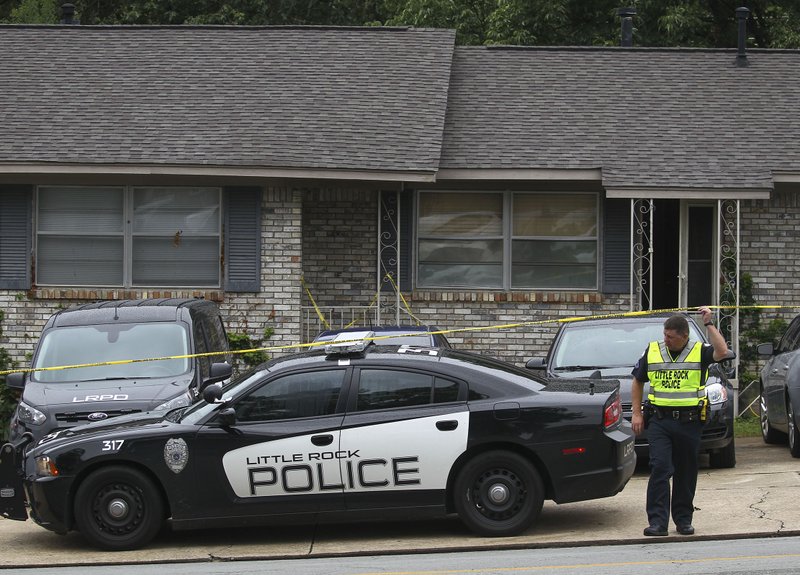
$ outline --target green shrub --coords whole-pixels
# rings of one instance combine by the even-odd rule
[[[6,376],[0,374],[0,439],[6,440],[8,436],[9,424],[10,418],[17,404],[17,393],[5,386]],[[9,354],[4,348],[0,347],[0,371],[4,371],[9,369],[13,369],[17,366]],[[5,318],[3,313],[0,309],[0,335],[2,335],[2,320]]]
[[[249,350],[264,347],[264,342],[270,338],[274,332],[273,328],[269,327],[264,330],[262,339],[258,339],[252,338],[244,333],[233,332],[228,334],[229,346],[234,353],[232,355],[232,364],[235,377],[251,368],[256,366],[270,359],[270,356],[263,350],[245,352],[242,350]]]

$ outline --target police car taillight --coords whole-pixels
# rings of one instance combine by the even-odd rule
[[[622,412],[620,399],[618,394],[615,394],[607,403],[604,409],[604,414],[603,423],[605,429],[609,429],[619,424],[622,416]]]

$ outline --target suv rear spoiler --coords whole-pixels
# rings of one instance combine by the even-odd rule
[[[24,471],[23,467],[24,451],[25,447],[34,440],[30,433],[25,433],[21,438],[14,442],[6,442],[0,449],[0,515],[8,519],[24,521],[28,519],[28,514],[26,509],[25,496],[23,488],[23,479]]]

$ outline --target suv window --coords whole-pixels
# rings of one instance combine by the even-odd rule
[[[55,328],[45,333],[40,343],[33,367],[37,368],[92,363],[182,355],[189,354],[188,335],[184,327],[175,323],[137,323],[91,325]],[[179,375],[189,371],[190,361],[186,358],[113,365],[33,372],[32,379],[44,383],[100,380],[108,378],[118,379],[156,377]]]
[[[194,324],[193,331],[194,329],[195,352],[199,354],[207,353],[209,349],[207,344],[206,331],[203,326],[203,322],[198,321]],[[201,356],[196,358],[195,358],[199,373],[196,381],[202,382],[209,377],[210,371],[210,360],[209,356]]]
[[[344,369],[315,371],[285,375],[263,385],[239,401],[234,407],[238,422],[272,421],[272,420],[322,416],[335,413],[344,375]]]

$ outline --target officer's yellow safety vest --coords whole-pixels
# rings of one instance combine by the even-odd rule
[[[650,387],[648,398],[653,405],[672,407],[697,407],[700,400],[705,398],[705,379],[702,369],[701,361],[702,355],[702,342],[690,340],[679,356],[673,361],[664,341],[654,341],[650,343],[647,356]]]

